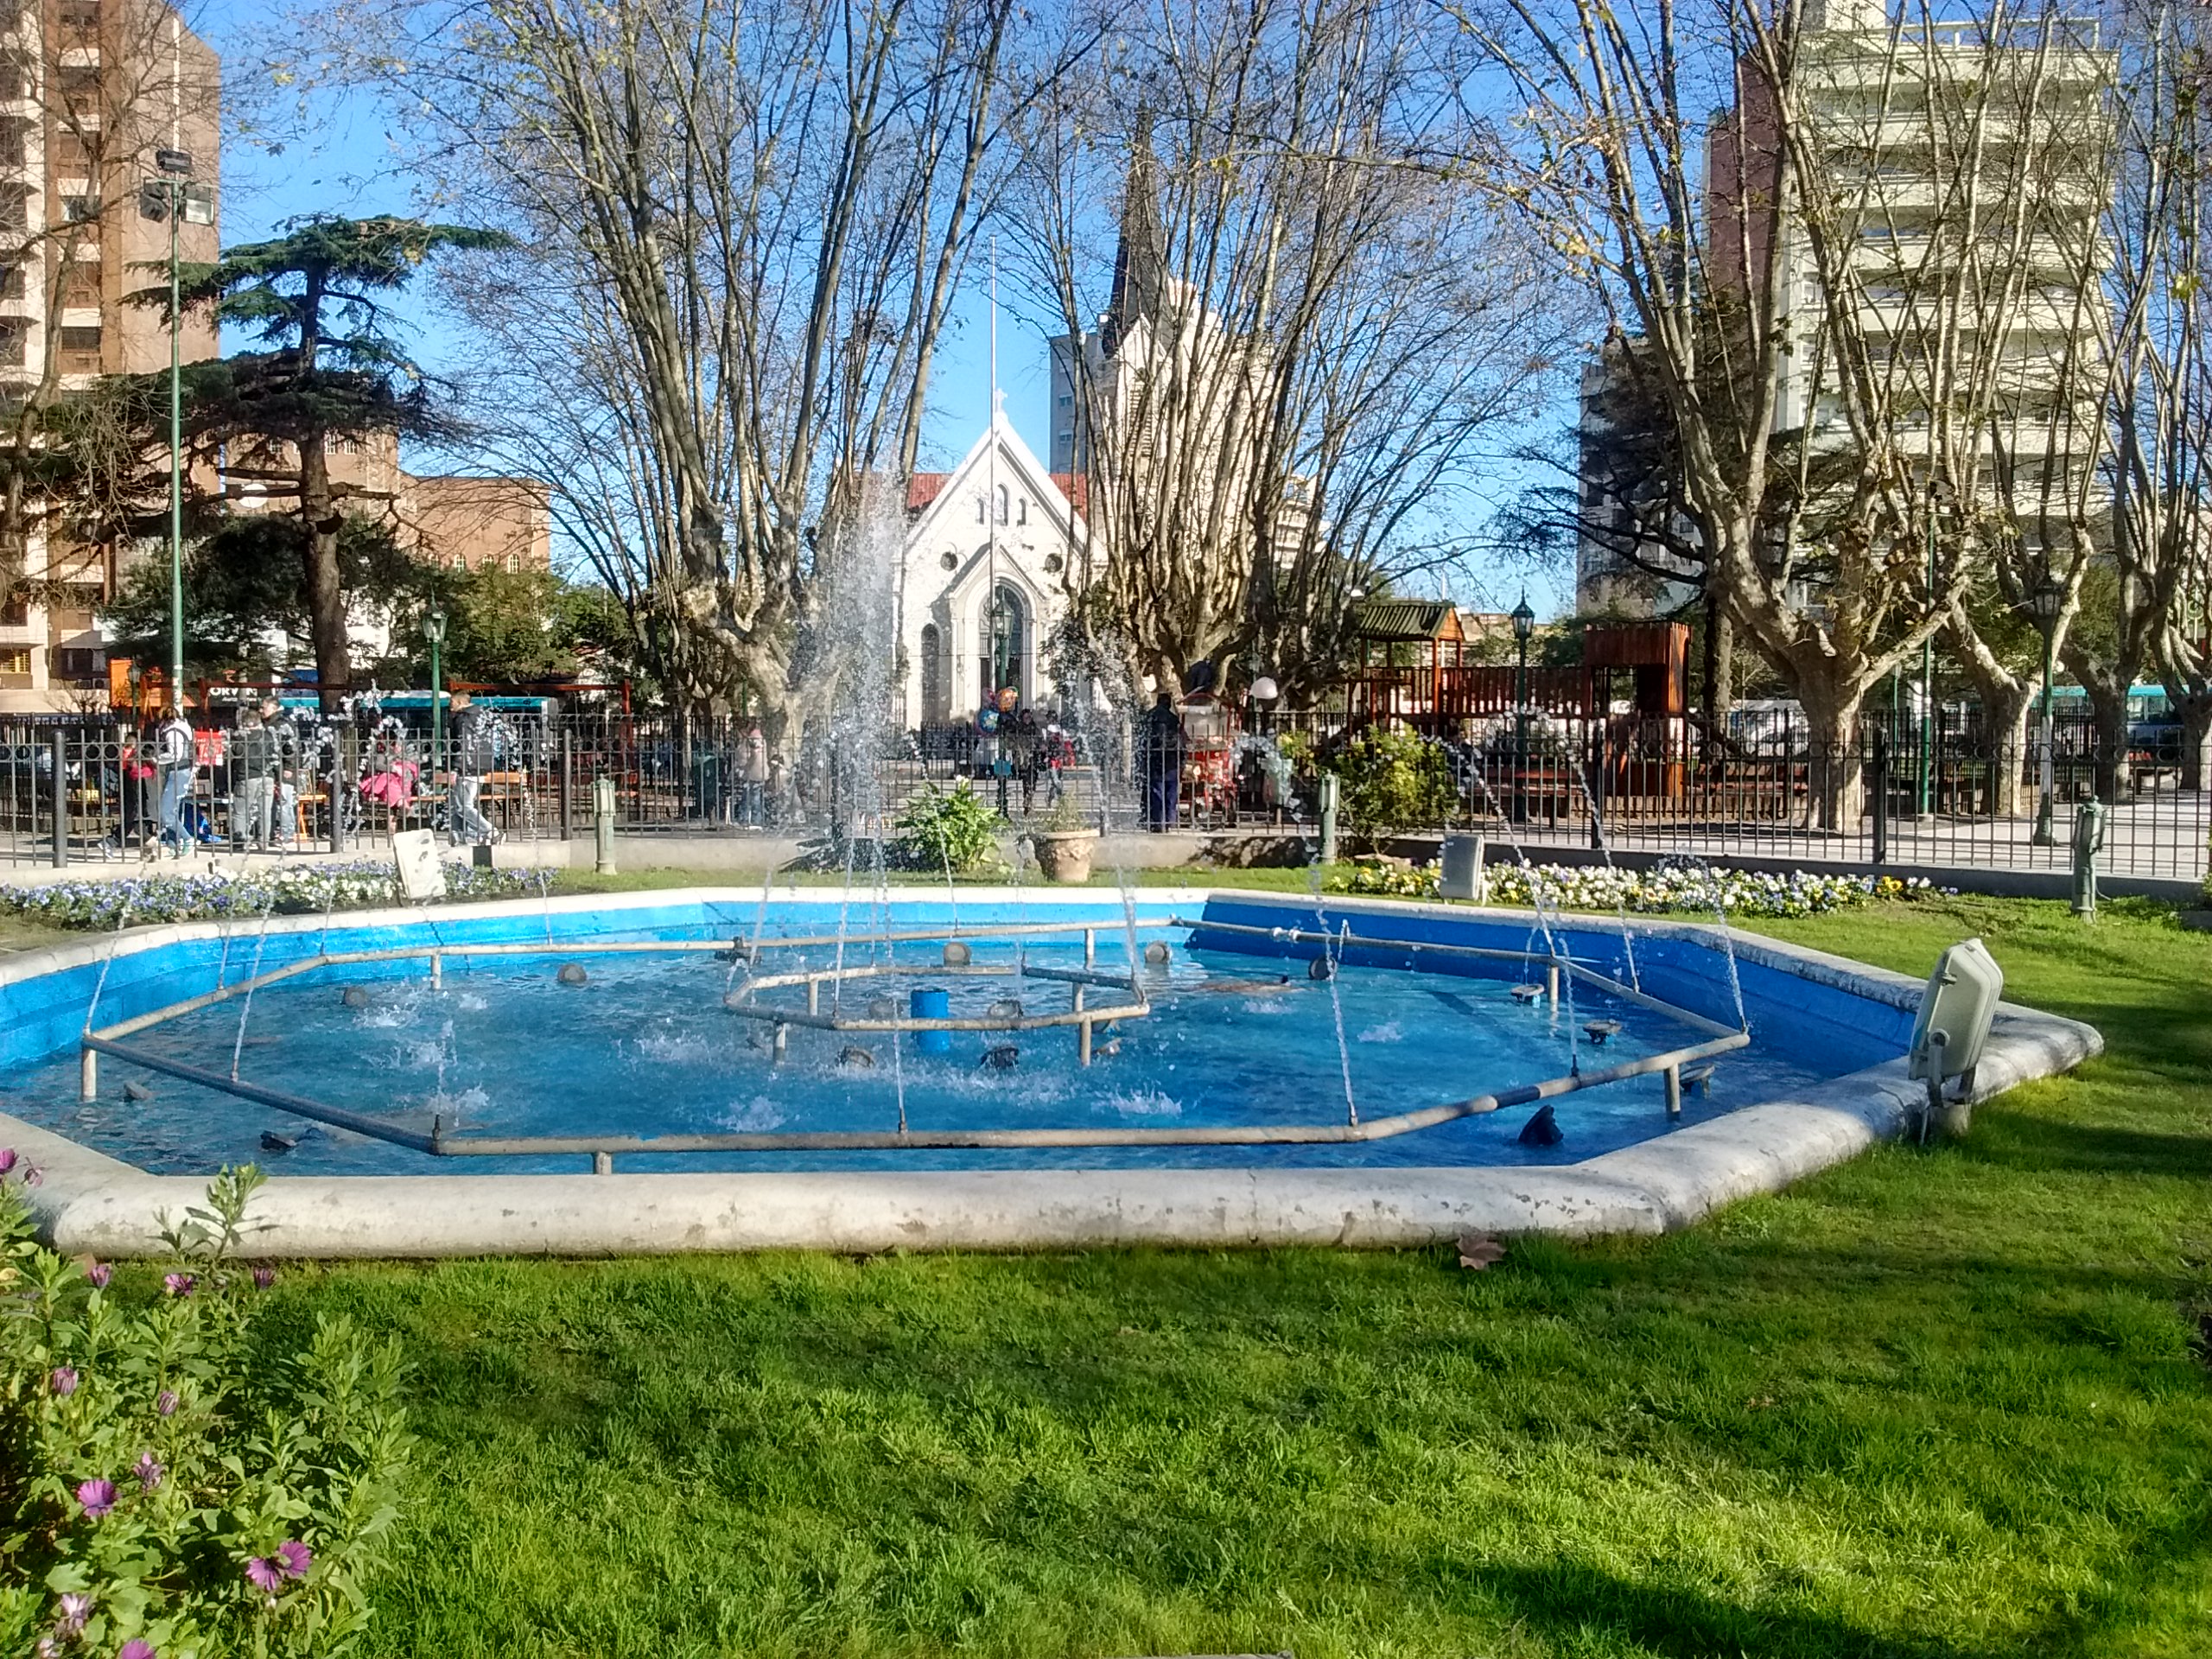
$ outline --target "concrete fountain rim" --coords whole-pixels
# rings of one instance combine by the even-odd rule
[[[1591,1236],[1673,1231],[1738,1198],[1776,1191],[1899,1134],[1922,1095],[1901,1058],[1576,1163],[1553,1166],[1338,1168],[1294,1167],[272,1177],[254,1202],[250,1253],[272,1258],[378,1258],[529,1255],[583,1256],[778,1249],[869,1253],[894,1249],[1003,1250],[1114,1247],[1419,1247],[1469,1234]],[[45,1241],[66,1251],[119,1257],[159,1254],[160,1218],[200,1199],[205,1177],[154,1175],[54,1133],[0,1113],[0,1140],[42,1172],[28,1193]],[[2088,1024],[2004,1003],[1975,1078],[1977,1101],[2070,1068],[2102,1051],[2101,1037]],[[1726,938],[1739,958],[1899,1008],[1915,1006],[1921,987],[1912,977],[1730,927]],[[176,923],[22,953],[0,963],[0,988],[118,955],[225,936],[224,923]],[[553,915],[761,901],[754,886],[671,888],[536,900]],[[1529,910],[1325,895],[1331,915],[1529,923]],[[1311,912],[1313,895],[1193,887],[1135,890],[1141,918],[1218,899],[1242,906]],[[327,925],[382,929],[512,914],[529,899],[339,912]],[[963,888],[961,906],[1027,905],[1121,912],[1119,890]],[[1632,930],[1719,948],[1717,924],[1637,916]],[[1619,932],[1622,918],[1576,912],[1566,918],[1578,931]],[[943,904],[944,894],[919,888],[893,890],[893,906]],[[325,918],[277,917],[270,931],[321,929]],[[771,889],[767,898],[809,901],[808,888]]]

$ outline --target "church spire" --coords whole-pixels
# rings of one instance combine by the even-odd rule
[[[1165,285],[1165,256],[1159,216],[1157,162],[1153,146],[1153,116],[1148,107],[1140,105],[1137,113],[1109,307],[1101,331],[1101,344],[1106,356],[1112,357],[1128,327],[1141,318],[1158,317]]]

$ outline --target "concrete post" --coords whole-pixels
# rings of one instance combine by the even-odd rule
[[[68,860],[69,804],[67,770],[67,740],[65,732],[56,728],[50,735],[51,795],[54,844],[51,861],[54,868],[66,868]]]
[[[1681,1112],[1681,1082],[1679,1066],[1669,1066],[1663,1073],[1667,1117],[1670,1120],[1679,1119]]]
[[[88,1046],[80,1049],[80,1099],[88,1103],[98,1097],[98,1052]]]
[[[594,779],[594,804],[596,873],[616,874],[614,847],[615,795],[614,780],[610,777],[601,775]]]
[[[1333,865],[1337,861],[1338,848],[1338,780],[1333,773],[1324,772],[1320,776],[1319,788],[1320,829],[1319,862],[1325,866]]]

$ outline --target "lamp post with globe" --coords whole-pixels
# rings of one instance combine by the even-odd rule
[[[2054,734],[2052,715],[2053,652],[2056,626],[2064,609],[2067,595],[2065,588],[2046,568],[2026,595],[2024,605],[2041,632],[2043,645],[2043,679],[2041,702],[2041,736],[2038,770],[2038,801],[2031,845],[2054,846],[2053,819]]]

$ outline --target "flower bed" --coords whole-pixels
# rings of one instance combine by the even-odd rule
[[[299,913],[385,906],[404,901],[396,870],[388,861],[363,860],[342,864],[299,867],[238,874],[178,873],[25,886],[0,886],[0,912],[15,913],[51,926],[98,930],[128,923],[140,925],[258,917],[267,912]],[[486,869],[455,861],[445,867],[448,894],[458,899],[484,899],[514,895],[534,887],[534,874],[527,871]]]
[[[1685,912],[1770,917],[1803,916],[1851,907],[1875,899],[1905,899],[1932,895],[1936,890],[1925,879],[1853,873],[1815,873],[1796,870],[1783,874],[1669,861],[1643,871],[1607,867],[1500,864],[1489,867],[1491,901],[1508,905],[1542,904],[1563,909],[1590,911],[1628,910],[1646,913]],[[1331,875],[1327,887],[1333,891],[1429,899],[1438,897],[1440,870],[1363,861],[1341,868]]]

